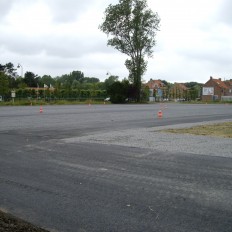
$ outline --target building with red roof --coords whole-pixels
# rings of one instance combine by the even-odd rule
[[[230,81],[222,81],[221,78],[216,79],[212,77],[210,77],[210,79],[203,85],[202,94],[202,100],[205,101],[221,100],[223,96],[232,96],[232,82]]]

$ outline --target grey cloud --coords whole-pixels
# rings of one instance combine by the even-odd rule
[[[190,70],[188,78],[189,80],[191,75],[193,75],[191,79],[196,81],[198,77],[200,83],[201,82],[205,82],[201,80],[201,78],[203,79],[210,76],[216,76],[224,78],[225,76],[228,80],[229,76],[232,72],[231,59],[232,61],[232,54],[231,50],[230,50],[225,47],[218,47],[213,48],[208,48],[204,50],[198,49],[194,49],[182,51],[181,56],[183,57],[186,64],[184,71],[188,65],[188,70]],[[179,71],[178,72],[181,76],[185,76],[182,73],[181,75]],[[193,69],[194,65],[198,65],[195,68],[194,67]],[[176,77],[177,79],[180,77]]]
[[[93,0],[84,1],[82,0],[71,0],[67,1],[61,0],[48,0],[45,2],[49,5],[52,12],[53,13],[54,21],[65,23],[68,22],[75,20],[78,16],[80,14],[84,13],[87,8],[95,1]]]
[[[13,0],[1,0],[0,3],[0,20],[2,19],[7,15],[11,8],[13,3]]]
[[[44,36],[37,38],[36,37],[32,38],[18,35],[16,39],[14,34],[6,33],[0,37],[0,44],[5,46],[6,50],[19,54],[26,55],[34,55],[42,53],[46,53],[49,56],[65,58],[72,58],[81,57],[90,54],[103,53],[101,52],[108,53],[112,53],[112,49],[108,49],[106,45],[106,41],[100,36],[99,38],[96,36],[92,38],[90,37],[87,38],[74,36],[70,37],[64,35],[59,37],[48,35],[50,36]]]
[[[208,62],[217,65],[221,65],[222,67],[226,66],[225,67],[231,66],[230,65],[232,59],[232,55],[231,52],[225,49],[216,49],[214,50],[206,51],[194,50],[187,52],[186,50],[185,53],[181,55],[183,55],[188,59],[193,59],[199,62]]]
[[[232,6],[232,1],[230,0],[223,0],[218,10],[218,20],[231,26],[232,26],[232,16],[231,12]]]
[[[93,54],[98,52],[104,47],[104,43],[100,40],[96,40],[89,38],[86,39],[82,38],[74,38],[76,37],[69,38],[65,37],[61,37],[59,38],[47,38],[45,45],[47,54],[49,55],[66,58],[82,57],[83,56],[90,53],[94,53]]]

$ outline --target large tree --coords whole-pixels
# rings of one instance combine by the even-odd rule
[[[151,57],[153,52],[152,48],[156,45],[156,38],[155,40],[156,33],[159,29],[160,18],[159,18],[158,14],[149,9],[146,0],[119,0],[119,3],[115,5],[110,4],[105,11],[105,17],[103,22],[99,28],[105,33],[109,36],[108,45],[112,46],[121,52],[129,56],[130,58],[126,60],[125,64],[129,72],[129,78],[135,86],[136,92],[136,100],[140,102],[141,78],[145,72],[147,67],[146,57]]]

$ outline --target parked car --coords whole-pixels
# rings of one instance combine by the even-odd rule
[[[1,95],[0,98],[0,102],[4,101],[3,100]]]

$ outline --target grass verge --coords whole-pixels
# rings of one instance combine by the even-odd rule
[[[76,100],[53,100],[49,101],[37,100],[30,100],[32,101],[26,100],[15,100],[14,103],[12,101],[6,102],[0,102],[0,106],[27,106],[44,105],[86,105],[90,104],[93,105],[112,104],[109,102],[105,102],[102,100],[84,100],[80,101]]]
[[[209,136],[213,136],[227,138],[232,138],[232,122],[227,122],[223,123],[220,123],[207,125],[203,125],[189,128],[176,129],[172,129],[164,130],[163,132],[175,133],[182,134],[189,134],[198,135]]]

